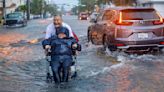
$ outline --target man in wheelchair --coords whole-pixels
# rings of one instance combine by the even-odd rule
[[[52,36],[51,38],[47,39],[45,39],[42,43],[43,47],[46,51],[50,50],[51,59],[50,63],[53,74],[53,77],[56,84],[60,84],[62,82],[68,82],[69,76],[69,72],[71,64],[72,66],[73,60],[73,55],[74,55],[76,51],[81,51],[81,45],[77,43],[76,39],[72,38],[73,37],[68,37],[67,34],[64,33],[67,31],[61,31],[59,32],[58,32],[57,36]],[[62,29],[60,30],[64,30],[66,29]]]

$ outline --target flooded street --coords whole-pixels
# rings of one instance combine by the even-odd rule
[[[102,46],[97,46],[87,43],[87,27],[91,24],[87,21],[79,21],[76,16],[68,16],[63,19],[72,26],[72,28],[79,37],[82,45],[82,50],[77,57],[78,62],[77,63],[77,69],[78,77],[72,80],[68,83],[69,87],[67,88],[55,88],[53,83],[46,83],[46,62],[44,52],[41,45],[41,41],[45,34],[43,34],[47,24],[51,22],[50,20],[40,20],[29,22],[37,25],[30,25],[22,30],[22,28],[18,29],[20,30],[13,29],[7,32],[7,30],[1,29],[2,33],[11,34],[20,34],[20,38],[13,42],[9,42],[12,40],[7,40],[7,44],[4,45],[5,42],[0,42],[0,92],[163,92],[164,88],[164,54],[145,54],[141,55],[133,54],[129,54],[121,52],[114,52],[110,53],[109,51],[106,52],[102,51]],[[34,41],[34,43],[29,43],[30,41]],[[33,39],[37,39],[36,43]]]

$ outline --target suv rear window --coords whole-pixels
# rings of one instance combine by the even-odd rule
[[[122,10],[122,19],[125,20],[148,20],[155,19],[159,19],[159,17],[155,10],[153,9],[125,9],[127,10]]]
[[[105,12],[103,16],[103,20],[109,20],[113,19],[115,15],[115,11],[113,10],[109,10],[105,11]]]

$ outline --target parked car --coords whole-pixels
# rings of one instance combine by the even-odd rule
[[[93,12],[90,16],[90,22],[94,22],[97,18],[99,14],[98,12]]]
[[[88,27],[88,41],[90,41],[94,44],[99,45],[103,45],[105,50],[107,48],[112,51],[118,50],[129,51],[148,51],[156,49],[161,50],[163,47],[164,49],[164,21],[160,14],[154,9],[153,8],[131,7],[116,7],[114,8],[109,8],[101,12],[102,13],[98,16],[97,20],[94,21],[95,23]]]
[[[88,13],[86,12],[81,12],[80,14],[79,12],[78,19],[81,20],[88,20],[89,16],[88,18]]]
[[[42,18],[41,15],[33,15],[33,19],[41,19]]]
[[[13,12],[15,13],[10,13],[6,15],[6,20],[4,24],[8,26],[26,26],[27,25],[27,21],[25,17],[24,15],[23,17],[23,13],[19,12]]]

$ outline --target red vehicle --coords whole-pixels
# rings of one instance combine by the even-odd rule
[[[88,20],[88,13],[84,12],[80,12],[82,13],[79,13],[78,18],[80,20]]]

